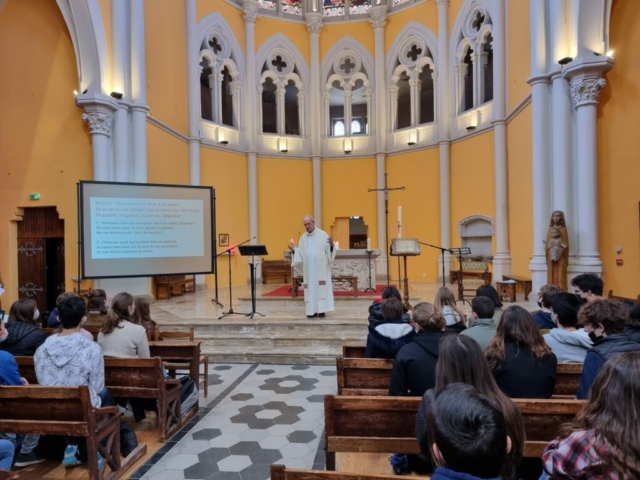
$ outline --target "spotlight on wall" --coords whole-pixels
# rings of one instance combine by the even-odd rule
[[[287,138],[285,137],[279,137],[278,140],[278,151],[282,153],[287,153],[288,151],[288,147]]]
[[[614,52],[613,50],[609,50],[608,52],[607,50],[606,56],[610,58],[614,58]]]
[[[477,127],[475,125],[471,125],[467,127],[466,126],[466,130],[469,132],[473,132],[472,131],[476,130]]]
[[[408,145],[411,146],[416,145],[418,137],[418,133],[417,129],[412,129],[410,130],[409,131],[409,136]]]
[[[110,93],[110,96],[114,98],[119,100],[123,98],[123,93],[118,92],[114,91]]]
[[[218,128],[216,134],[216,138],[218,143],[222,145],[226,145],[229,143],[226,139],[224,130],[222,128]]]
[[[558,60],[558,64],[562,65],[563,66],[573,61],[573,58],[571,57],[565,57]]]
[[[73,92],[74,97],[77,97],[78,93],[77,89],[76,91],[75,89]]]
[[[353,142],[352,138],[348,137],[345,137],[343,143],[343,150],[345,154],[349,154],[352,153],[353,149]]]

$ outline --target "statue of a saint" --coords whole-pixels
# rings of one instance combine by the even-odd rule
[[[554,211],[551,216],[550,224],[545,243],[545,247],[547,270],[547,283],[558,285],[563,291],[567,292],[567,271],[569,251],[569,243],[564,214],[562,211]]]

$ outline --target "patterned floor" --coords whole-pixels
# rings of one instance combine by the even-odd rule
[[[202,480],[267,480],[269,476],[269,465],[273,463],[283,464],[289,467],[324,469],[324,454],[322,441],[324,424],[323,395],[336,393],[336,374],[334,366],[294,365],[252,365],[210,364],[210,384],[208,400],[201,397],[200,406],[206,405],[195,418],[176,435],[142,467],[132,475],[129,479],[170,480],[195,479]]]

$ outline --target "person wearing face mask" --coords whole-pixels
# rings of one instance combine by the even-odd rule
[[[539,329],[555,329],[557,326],[555,321],[553,320],[551,310],[553,297],[564,292],[557,286],[552,284],[541,286],[538,296],[538,306],[542,309],[532,314],[532,317]]]
[[[578,315],[579,322],[583,325],[585,331],[595,345],[587,352],[584,363],[577,396],[578,399],[589,399],[590,389],[599,371],[607,360],[618,354],[629,352],[635,352],[640,353],[640,344],[631,340],[624,330],[628,317],[628,311],[617,301],[605,299],[597,299],[583,306]]]
[[[145,328],[133,322],[133,314],[135,310],[134,299],[131,294],[124,292],[115,295],[112,300],[111,307],[108,312],[97,341],[102,348],[104,356],[108,357],[125,358],[149,358],[150,354],[148,342]]]
[[[497,326],[495,320],[492,318],[494,313],[494,306],[493,302],[490,298],[483,296],[476,296],[471,302],[472,314],[469,319],[470,327],[459,334],[473,338],[480,346],[483,351],[486,348],[491,340],[496,335]]]
[[[9,317],[9,321],[6,327],[8,334],[6,339],[0,345],[0,350],[6,351],[15,356],[33,356],[38,348],[45,342],[47,336],[38,325],[39,312],[36,302],[31,299],[21,299],[13,303],[10,310]]]
[[[571,286],[574,287],[574,293],[584,301],[587,302],[591,302],[598,299],[603,298],[604,284],[601,278],[594,274],[586,273],[574,277],[571,282]]]
[[[552,304],[552,316],[558,327],[553,329],[542,337],[556,356],[559,363],[566,363],[570,362],[583,363],[588,350],[593,346],[593,343],[583,329],[579,328],[578,321],[578,313],[582,304],[581,300],[577,296],[567,293],[561,293],[553,297]]]

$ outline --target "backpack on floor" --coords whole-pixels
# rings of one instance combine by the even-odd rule
[[[188,410],[199,401],[199,392],[196,384],[190,377],[187,376],[179,378],[182,384],[181,391],[181,415],[185,415]]]

